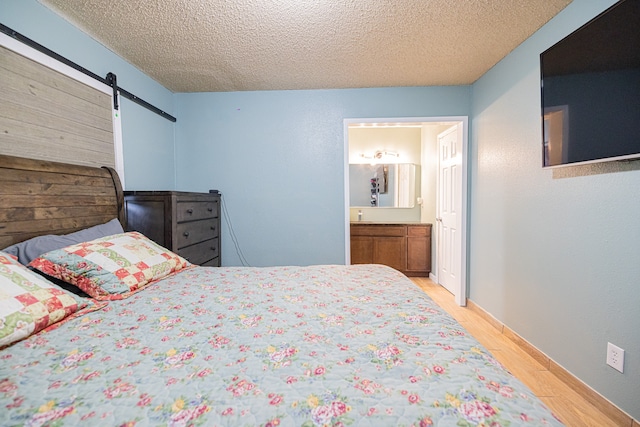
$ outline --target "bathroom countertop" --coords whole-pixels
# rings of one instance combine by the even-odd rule
[[[350,224],[353,225],[377,225],[381,226],[388,225],[419,225],[423,224],[427,225],[431,225],[431,223],[424,223],[417,221],[380,221],[351,221]]]

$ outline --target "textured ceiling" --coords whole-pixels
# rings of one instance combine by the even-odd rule
[[[149,0],[39,0],[44,4],[169,89],[175,92],[271,90],[449,85],[463,85],[472,83],[566,6],[570,0]]]

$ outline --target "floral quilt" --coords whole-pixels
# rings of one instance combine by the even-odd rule
[[[110,301],[108,306],[0,351],[0,425],[51,426],[74,425],[147,426],[469,426],[562,425],[530,391],[508,372],[457,323],[407,278],[385,266],[360,265],[251,268],[219,268],[195,267],[165,279],[124,300]]]

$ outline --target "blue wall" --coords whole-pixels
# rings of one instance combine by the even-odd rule
[[[245,92],[176,94],[176,103],[179,119],[176,129],[176,164],[178,189],[204,191],[215,188],[221,191],[240,246],[249,264],[255,266],[345,263],[344,118],[451,116],[468,116],[470,107],[470,86],[451,87]],[[241,265],[226,223],[223,227],[223,265]]]
[[[611,0],[574,0],[566,9],[530,38],[473,85],[471,198],[470,237],[470,298],[560,364],[634,417],[640,419],[640,223],[640,162],[629,164],[612,163],[551,170],[541,168],[541,126],[540,113],[539,54],[612,4]],[[625,349],[625,373],[621,374],[605,364],[607,341]]]
[[[173,110],[173,93],[168,90],[74,26],[34,0],[0,0],[0,22],[104,78],[110,71],[117,75],[119,85],[137,96],[171,114]],[[125,168],[125,177],[126,189],[173,189],[175,184],[175,174],[173,158],[174,144],[174,124],[167,120],[121,97],[121,110]]]

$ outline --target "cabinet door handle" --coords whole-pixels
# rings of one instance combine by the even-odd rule
[[[193,209],[187,209],[186,213],[187,212],[189,214],[193,214]]]
[[[186,231],[182,234],[186,237],[187,237],[191,234],[187,231]]]

